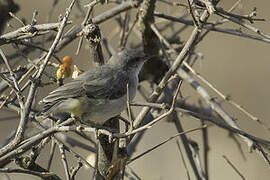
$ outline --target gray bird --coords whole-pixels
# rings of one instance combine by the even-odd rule
[[[133,49],[124,49],[124,50],[112,56],[107,64],[87,71],[82,74],[75,79],[51,92],[41,101],[44,105],[43,110],[43,115],[46,116],[56,112],[68,112],[80,119],[83,124],[90,125],[94,124],[99,125],[104,124],[107,120],[118,115],[126,108],[127,92],[127,83],[129,86],[130,99],[132,100],[135,96],[138,83],[138,75],[145,61],[149,58],[141,51]]]

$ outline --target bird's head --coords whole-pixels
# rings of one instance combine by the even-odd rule
[[[141,51],[134,49],[126,48],[112,57],[112,58],[109,62],[119,67],[120,68],[129,72],[134,72],[138,74],[142,67],[145,61],[146,61],[151,58],[147,55],[142,51]]]

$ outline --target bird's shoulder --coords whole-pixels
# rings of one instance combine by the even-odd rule
[[[88,81],[89,82],[95,82],[95,80],[101,76],[102,76],[102,72],[97,68],[94,68],[96,69],[89,70],[83,73],[75,79],[74,79],[67,83],[55,89],[48,94],[43,100],[44,103],[48,103],[58,101],[64,99],[77,97],[82,96],[85,94],[84,84]]]
[[[119,70],[115,68],[108,67],[104,67],[93,75],[86,77],[83,87],[86,93],[86,94],[89,98],[104,99],[116,99],[121,97],[126,94],[126,83],[127,85],[129,79],[126,71]]]

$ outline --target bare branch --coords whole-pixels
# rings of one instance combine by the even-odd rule
[[[270,38],[267,37],[269,36],[258,36],[250,34],[245,33],[235,29],[231,29],[219,28],[212,25],[205,25],[201,28],[213,31],[220,32],[227,34],[238,36],[251,39],[262,41],[268,43],[270,43]],[[186,20],[182,18],[177,18],[167,15],[159,13],[155,13],[154,15],[158,17],[163,18],[177,22],[182,23],[188,25],[194,25],[192,21],[190,20]]]
[[[183,163],[185,170],[185,171],[187,175],[187,179],[190,180],[190,177],[186,162],[185,161],[182,151],[180,145],[179,140],[176,140],[176,142],[181,158],[181,159]],[[207,128],[202,128],[205,129]]]
[[[222,156],[226,161],[233,169],[241,178],[242,180],[246,180],[246,179],[243,175],[233,164],[225,155]]]
[[[34,37],[34,36],[44,34],[44,32],[48,32],[50,30],[57,30],[59,27],[61,23],[47,23],[49,24],[44,24],[36,25],[31,27],[30,25],[25,26],[16,30],[12,32],[7,33],[0,36],[0,46],[4,45],[5,44],[9,43],[13,40],[17,40]],[[34,30],[34,32],[30,32],[30,27]]]
[[[167,139],[159,144],[157,144],[157,145],[142,153],[129,160],[128,160],[127,164],[129,164],[143,156],[154,150],[164,144],[175,138],[184,134],[185,134],[195,131],[199,130],[203,128],[205,128],[208,126],[204,126],[202,127],[196,128],[185,131],[177,134]]]
[[[58,147],[59,145],[59,149],[61,154],[62,164],[63,164],[66,177],[67,180],[71,180],[71,176],[70,175],[67,161],[65,151],[65,146],[64,148],[63,144],[59,144]]]

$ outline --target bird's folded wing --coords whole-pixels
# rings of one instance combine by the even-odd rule
[[[121,97],[126,94],[128,79],[126,72],[111,71],[111,68],[107,68],[103,67],[102,70],[92,71],[87,71],[81,75],[76,79],[60,87],[49,93],[49,95],[45,97],[42,101],[46,106],[51,106],[56,104],[66,99],[71,98],[81,97],[86,95],[88,98],[95,99],[116,99]]]
[[[60,87],[49,93],[49,95],[45,97],[42,101],[44,104],[49,103],[55,104],[55,103],[64,99],[79,97],[83,95],[84,93],[82,88],[83,86],[83,81],[79,80],[74,80]]]
[[[86,81],[83,85],[83,87],[85,91],[88,98],[95,99],[117,99],[125,95],[126,95],[127,90],[128,76],[125,71],[121,72],[117,71],[110,73],[105,76],[101,75],[96,78],[91,80],[92,81]]]

